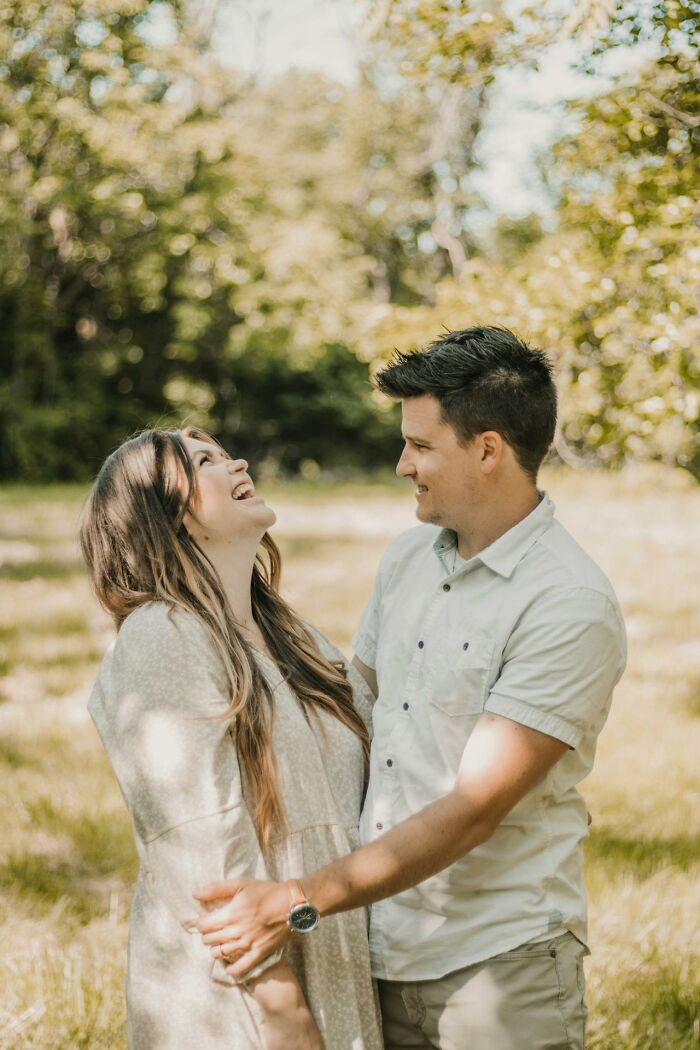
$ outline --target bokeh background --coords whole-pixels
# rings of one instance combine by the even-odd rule
[[[564,522],[609,574],[622,600],[630,633],[630,662],[584,793],[594,818],[587,849],[593,955],[588,962],[591,1050],[678,1050],[700,1045],[700,830],[700,627],[697,537],[700,526],[700,273],[698,4],[695,0],[546,2],[402,0],[203,0],[199,4],[139,0],[0,0],[0,1021],[0,1048],[124,1048],[122,984],[126,921],[135,864],[127,816],[85,710],[86,696],[112,629],[91,598],[76,546],[76,522],[87,484],[110,449],[142,425],[190,422],[210,428],[232,452],[245,455],[278,516],[288,598],[346,650],[384,545],[413,519],[412,497],[390,474],[399,446],[397,410],[372,393],[371,373],[392,351],[419,346],[451,327],[503,323],[549,351],[557,363],[562,422],[544,479]]]

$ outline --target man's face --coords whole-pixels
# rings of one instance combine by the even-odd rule
[[[404,449],[396,468],[397,475],[411,480],[414,484],[417,503],[417,516],[420,521],[438,525],[458,531],[470,509],[478,499],[482,477],[477,465],[480,452],[476,440],[464,445],[459,443],[455,430],[442,420],[439,402],[429,394],[402,400]]]

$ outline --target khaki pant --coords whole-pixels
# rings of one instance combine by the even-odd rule
[[[584,981],[582,959],[587,950],[572,934],[567,933],[550,941],[526,945],[434,980],[413,982],[379,981],[386,1050],[583,1050],[585,1037]]]

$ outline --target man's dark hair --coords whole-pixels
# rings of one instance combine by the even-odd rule
[[[512,449],[521,467],[534,481],[539,467],[553,440],[556,422],[557,400],[552,365],[543,351],[529,347],[508,329],[484,326],[447,333],[424,349],[405,354],[397,351],[392,361],[375,377],[378,389],[390,397],[400,399],[430,395],[440,403],[443,420],[452,426],[463,443],[488,430],[497,431]]]

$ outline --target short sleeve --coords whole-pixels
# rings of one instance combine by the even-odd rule
[[[193,933],[202,911],[191,894],[207,883],[243,875],[265,879],[267,873],[252,820],[244,801],[236,750],[230,723],[224,716],[229,703],[224,672],[204,630],[194,616],[155,605],[132,614],[122,626],[113,651],[108,696],[103,700],[101,717],[95,719],[144,850],[144,873],[153,895],[187,931]],[[202,944],[202,963],[215,981],[231,984],[236,982]]]
[[[352,640],[353,649],[358,658],[368,667],[375,669],[379,634],[382,582],[382,565],[376,575],[371,595],[365,607],[360,620],[357,631]]]
[[[600,731],[608,713],[612,691],[624,669],[626,657],[625,633],[620,613],[607,596],[594,590],[576,588],[549,592],[539,598],[523,615],[510,636],[504,652],[502,668],[485,704],[485,709],[552,736],[577,749],[587,733]]]

